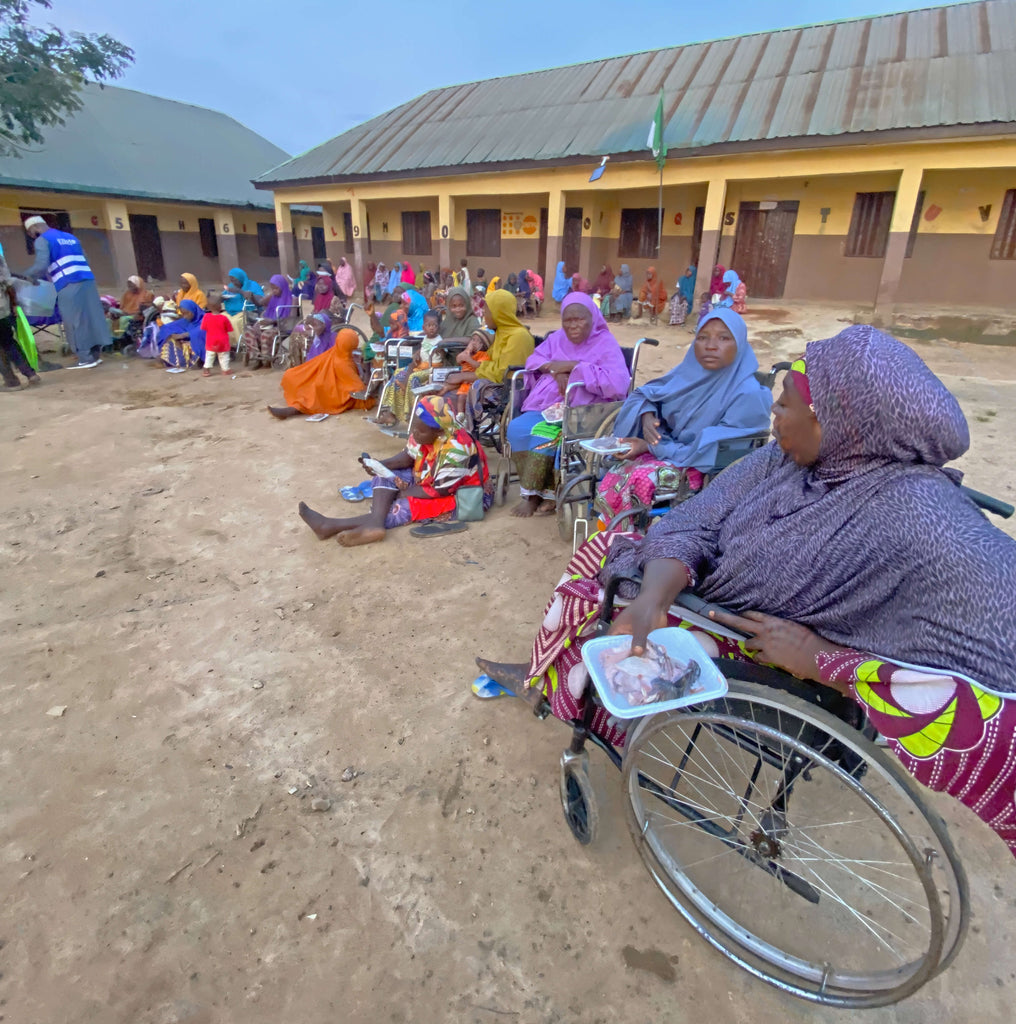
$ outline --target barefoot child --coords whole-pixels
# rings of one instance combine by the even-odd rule
[[[205,313],[201,322],[201,328],[205,333],[206,343],[203,376],[210,377],[217,355],[223,376],[229,375],[230,359],[230,334],[233,329],[232,319],[223,312],[221,296],[214,294],[208,300],[209,312]]]

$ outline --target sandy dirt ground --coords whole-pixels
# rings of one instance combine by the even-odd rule
[[[551,521],[515,521],[504,507],[458,536],[421,541],[395,530],[384,544],[353,550],[317,541],[295,515],[298,500],[338,513],[337,485],[360,480],[355,458],[364,448],[383,458],[399,447],[353,413],[319,423],[271,421],[263,406],[279,397],[277,373],[205,379],[198,374],[169,375],[141,361],[109,357],[97,370],[48,372],[41,388],[0,396],[2,713],[0,853],[0,1020],[20,1024],[324,1024],[328,1022],[729,1022],[840,1021],[845,1014],[811,1007],[749,978],[700,940],[657,891],[628,837],[618,773],[594,750],[592,776],[600,798],[601,836],[587,849],[574,842],[560,815],[557,762],[569,734],[560,722],[537,722],[517,700],[479,701],[470,694],[474,654],[522,661],[568,553]],[[973,929],[954,967],[903,1005],[863,1015],[872,1022],[1008,1020],[1016,968],[1015,865],[1001,842],[962,807],[931,797],[949,822],[972,882]],[[941,343],[915,346],[958,396],[970,419],[973,447],[962,463],[972,485],[1016,499],[1016,353],[1011,349]],[[842,311],[807,308],[755,312],[751,330],[763,365],[840,329]],[[691,339],[687,330],[659,326],[660,348],[645,353],[642,379],[673,366]],[[622,341],[639,337],[640,326],[625,325]]]

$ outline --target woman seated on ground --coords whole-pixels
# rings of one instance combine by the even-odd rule
[[[694,307],[694,288],[697,274],[695,266],[689,266],[684,275],[677,280],[675,287],[675,291],[670,303],[670,311],[669,326],[683,325]]]
[[[327,518],[301,502],[298,512],[320,540],[336,537],[341,545],[352,546],[385,540],[387,530],[413,522],[454,518],[456,505],[455,492],[462,486],[484,486],[484,507],[489,508],[493,497],[485,453],[453,414],[448,403],[438,395],[421,398],[408,444],[402,453],[380,461],[395,477],[371,477],[371,509],[366,515],[345,519]]]
[[[746,286],[735,271],[729,270],[723,274],[723,293],[720,305],[734,309],[736,313],[743,314],[746,310]]]
[[[583,293],[571,293],[561,304],[561,328],[553,332],[536,348],[525,364],[525,384],[528,390],[521,412],[508,426],[507,435],[520,480],[521,501],[512,511],[513,516],[553,515],[556,511],[556,482],[563,401],[568,384],[579,384],[568,400],[574,406],[622,400],[627,393],[630,375],[619,345],[592,299]]]
[[[598,488],[593,508],[607,521],[635,507],[651,507],[658,486],[672,491],[684,482],[693,492],[702,489],[703,473],[716,465],[718,443],[769,429],[772,393],[753,376],[760,367],[748,342],[745,322],[732,310],[718,309],[700,326],[694,342],[681,363],[664,376],[637,388],[621,407],[613,431],[628,447],[616,467],[605,475]]]
[[[642,306],[643,316],[647,312],[653,317],[660,315],[666,307],[667,294],[654,266],[650,266],[647,270],[645,281],[639,293],[639,299]]]
[[[206,296],[201,288],[195,275],[188,273],[184,273],[180,275],[181,287],[173,296],[178,308],[183,301],[188,300],[193,302],[203,309],[206,305]]]
[[[524,366],[534,348],[534,338],[516,316],[514,297],[501,289],[491,295],[484,312],[484,323],[495,332],[488,350],[489,359],[474,371],[463,371],[449,374],[445,382],[449,385],[472,384],[466,405],[465,419],[468,427],[473,430],[480,422],[488,410],[499,406],[503,392],[503,383],[510,366]]]
[[[414,334],[423,331],[423,319],[430,307],[425,297],[414,286],[405,286],[402,297],[407,306],[407,320],[409,331]]]
[[[1016,542],[993,526],[959,488],[960,473],[943,465],[965,453],[970,442],[967,424],[956,400],[911,349],[869,326],[852,326],[831,339],[811,343],[788,375],[774,411],[776,441],[727,469],[699,495],[668,513],[640,542],[618,533],[597,534],[572,559],[545,619],[529,666],[484,666],[492,676],[530,696],[545,692],[554,714],[568,721],[581,717],[581,627],[601,602],[600,558],[608,557],[601,579],[636,568],[642,569],[641,591],[616,618],[611,631],[632,636],[632,654],[642,654],[649,630],[681,621],[667,609],[685,588],[734,612],[715,614],[716,622],[752,636],[742,643],[697,628],[694,634],[712,656],[762,662],[839,691],[856,701],[911,774],[926,786],[955,796],[991,825],[1016,855],[1016,678],[1012,669],[1016,638]],[[625,740],[600,708],[591,728],[615,744]]]
[[[285,407],[268,407],[268,411],[277,418],[286,419],[299,415],[340,414],[351,409],[367,409],[373,404],[373,398],[365,401],[352,399],[352,395],[363,388],[358,362],[357,350],[360,337],[352,328],[342,328],[334,338],[334,343],[298,366],[291,367],[282,376],[280,383],[286,403]],[[332,336],[327,328],[314,342],[323,347]]]
[[[200,326],[204,311],[197,303],[186,299],[179,303],[179,319],[170,321],[161,327],[158,336],[159,356],[163,363],[169,368],[190,368],[203,365],[205,357],[205,335]]]
[[[633,289],[633,278],[628,264],[622,264],[619,274],[615,276],[614,283],[617,294],[612,297],[611,306],[611,318],[618,321],[630,316],[634,298]]]
[[[314,286],[316,282],[307,261],[300,259],[298,265],[298,275],[291,280],[290,291],[297,303],[303,299],[312,300]]]
[[[593,293],[593,285],[579,273],[576,272],[571,279],[571,290],[570,294],[579,293],[590,295]]]
[[[271,277],[265,292],[261,297],[251,293],[250,301],[261,309],[257,320],[245,327],[244,338],[249,369],[270,368],[272,364],[274,346],[278,335],[288,335],[295,325],[299,315],[299,307],[291,292],[287,278],[280,273]]]
[[[543,278],[537,273],[531,269],[524,272],[531,290],[527,310],[537,316],[539,316],[545,299]]]
[[[252,279],[239,267],[234,267],[229,272],[229,276],[221,296],[224,312],[232,321],[234,334],[237,339],[242,336],[246,323],[244,308],[246,302],[255,304],[255,297],[263,297],[263,290],[260,284]]]
[[[557,263],[552,291],[552,298],[560,304],[572,288],[572,281],[571,276],[565,273],[565,261],[562,260]]]
[[[611,297],[614,285],[615,276],[610,264],[601,265],[601,269],[593,283],[594,294],[600,295],[600,309],[606,319],[611,313]]]
[[[516,296],[516,313],[519,317],[523,316],[527,313],[529,305],[531,299],[532,289],[528,279],[528,272],[523,270],[517,275],[515,292]]]

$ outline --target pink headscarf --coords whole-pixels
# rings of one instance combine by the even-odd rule
[[[413,269],[411,264],[408,260],[402,264],[401,283],[411,285],[415,285],[416,279],[415,271]]]
[[[344,257],[341,257],[335,275],[335,280],[336,284],[346,298],[349,299],[356,293],[356,282],[354,273],[352,268]]]

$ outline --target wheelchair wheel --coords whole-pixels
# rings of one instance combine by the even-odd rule
[[[279,341],[275,354],[272,361],[272,366],[277,369],[284,369],[288,367],[289,363],[289,346],[288,339],[284,339]]]
[[[629,739],[622,766],[630,831],[649,872],[674,906],[708,942],[753,975],[783,990],[817,1003],[854,1008],[887,1005],[908,996],[952,961],[965,935],[969,915],[967,881],[942,820],[927,807],[915,782],[871,741],[819,706],[754,683],[732,680],[728,696],[677,712],[645,717]]]
[[[580,503],[573,501],[559,501],[557,505],[557,521],[560,538],[569,545],[573,543],[575,523],[579,513]]]
[[[507,459],[502,459],[502,464],[499,468],[497,475],[495,489],[495,499],[498,505],[502,506],[506,503],[510,486],[511,468],[510,463]]]
[[[583,845],[589,845],[596,836],[598,825],[598,810],[594,793],[588,774],[588,752],[584,750],[576,754],[567,749],[562,755],[560,765],[560,795],[565,819],[574,837]]]

